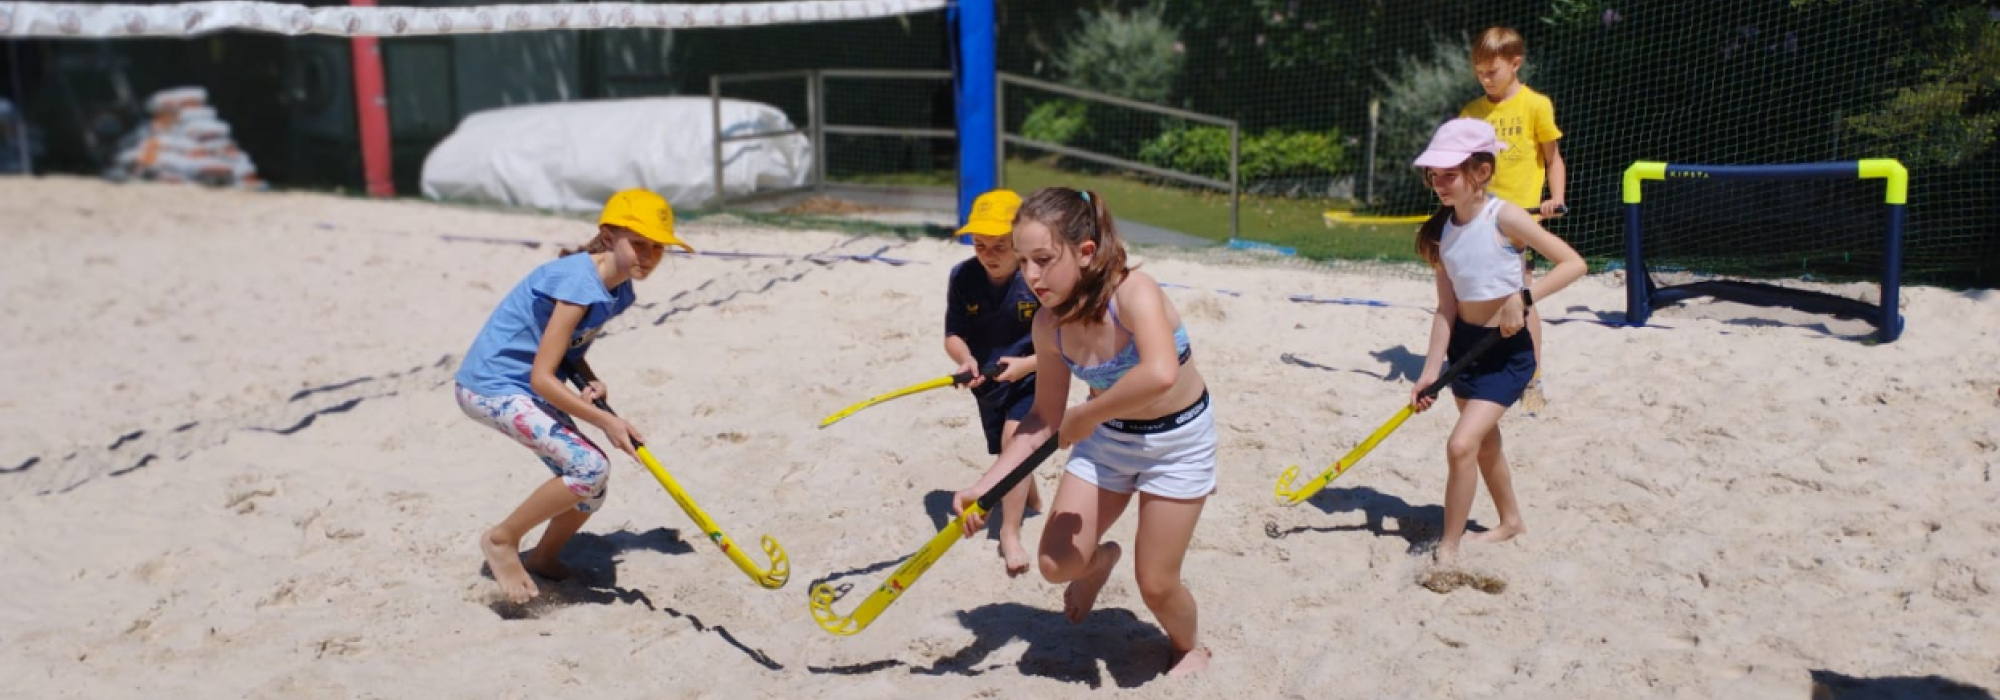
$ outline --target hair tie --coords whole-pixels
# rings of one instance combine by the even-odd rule
[[[1084,190],[1079,189],[1077,191],[1081,198],[1087,203],[1091,203],[1091,197],[1089,192]]]

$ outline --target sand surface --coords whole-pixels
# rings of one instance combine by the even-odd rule
[[[0,396],[0,544],[10,562],[11,593],[0,600],[0,694],[16,697],[998,697],[1594,697],[1783,698],[1830,697],[1987,697],[2000,686],[2000,294],[1908,288],[1906,334],[1893,345],[1861,343],[1866,326],[1784,311],[1701,304],[1662,310],[1647,330],[1604,327],[1623,312],[1622,279],[1595,275],[1549,300],[1548,408],[1502,423],[1530,534],[1502,546],[1467,543],[1462,587],[1441,594],[1421,585],[1441,515],[1449,408],[1416,417],[1322,495],[1295,509],[1276,506],[1271,486],[1287,464],[1317,472],[1393,415],[1421,364],[1434,290],[1426,277],[1238,263],[1138,250],[1186,319],[1221,425],[1221,476],[1184,566],[1216,667],[1198,680],[1163,678],[1167,642],[1138,596],[1127,557],[1083,626],[1061,620],[1060,588],[1033,576],[1006,578],[989,538],[962,542],[865,633],[829,636],[808,615],[807,593],[817,579],[855,584],[845,611],[944,522],[948,498],[988,464],[971,399],[942,390],[888,402],[820,431],[820,417],[868,396],[950,372],[940,344],[945,274],[969,249],[933,240],[758,229],[711,219],[682,227],[696,247],[780,257],[678,257],[638,288],[640,301],[592,351],[617,409],[645,432],[670,471],[740,544],[771,534],[791,553],[792,583],[778,592],[755,587],[714,549],[639,466],[617,458],[609,505],[573,543],[568,562],[586,573],[523,612],[499,604],[473,541],[547,474],[528,452],[462,416],[450,396],[451,372],[488,312],[519,276],[590,233],[589,222],[428,204],[50,179],[0,179],[0,282],[8,387]],[[1379,299],[1390,307],[1288,302],[1292,294]],[[542,246],[446,239],[447,235],[544,242]],[[1130,512],[1109,537],[1130,542]],[[1482,493],[1474,523],[1494,518]],[[1030,547],[1046,519],[1027,521]]]

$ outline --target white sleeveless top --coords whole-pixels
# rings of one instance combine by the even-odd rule
[[[1450,217],[1445,221],[1440,246],[1440,259],[1459,299],[1465,301],[1487,301],[1518,293],[1523,287],[1524,270],[1520,251],[1510,244],[1504,243],[1496,223],[1499,207],[1508,205],[1503,199],[1489,196],[1487,203],[1470,223],[1459,226]]]

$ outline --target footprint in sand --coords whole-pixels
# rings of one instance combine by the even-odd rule
[[[1213,297],[1200,297],[1187,304],[1184,308],[1187,316],[1210,321],[1226,321],[1229,315],[1222,305]]]
[[[1471,572],[1441,569],[1428,572],[1420,577],[1418,584],[1436,593],[1445,594],[1463,587],[1470,587],[1489,594],[1503,593],[1507,585],[1505,581],[1497,577]]]
[[[304,596],[311,595],[308,591],[300,590],[304,587],[296,576],[286,579],[269,594],[255,603],[254,607],[258,609],[275,606],[288,607]]]
[[[525,603],[516,603],[511,601],[489,580],[469,587],[463,592],[462,599],[466,602],[486,607],[503,620],[509,621],[538,619],[545,611],[560,606],[545,596],[539,596]]]
[[[276,488],[249,488],[235,491],[226,499],[225,508],[233,511],[238,514],[248,514],[256,511],[258,507],[256,499],[274,497],[277,493]]]
[[[322,658],[329,655],[338,657],[354,655],[363,652],[366,647],[363,637],[354,635],[332,637],[322,640],[318,643],[315,658]]]
[[[658,368],[647,368],[639,371],[639,382],[643,388],[655,389],[665,386],[671,378],[667,372]]]
[[[273,497],[277,495],[277,485],[266,482],[264,476],[256,474],[234,476],[230,481],[225,501],[224,508],[241,514],[256,511],[256,499]]]

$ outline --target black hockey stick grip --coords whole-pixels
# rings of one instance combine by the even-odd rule
[[[1059,442],[1056,434],[1052,433],[1046,441],[1019,465],[1011,471],[999,482],[976,501],[983,512],[992,512],[1000,500],[1053,454],[1057,448]]]
[[[998,381],[997,378],[1003,370],[998,364],[990,364],[979,370],[979,375],[991,381]],[[963,372],[952,375],[953,385],[960,386],[970,383],[976,376],[970,372]]]
[[[1421,390],[1419,397],[1434,398],[1475,360],[1496,345],[1502,337],[1498,329],[1494,330],[1479,341],[1461,358],[1447,366],[1438,379]]]
[[[587,389],[588,381],[580,373],[575,371],[574,366],[569,366],[569,381],[580,391]],[[601,410],[616,415],[615,411],[610,407],[605,399],[599,398],[592,401],[594,405]],[[634,450],[645,446],[641,441],[634,439]]]

